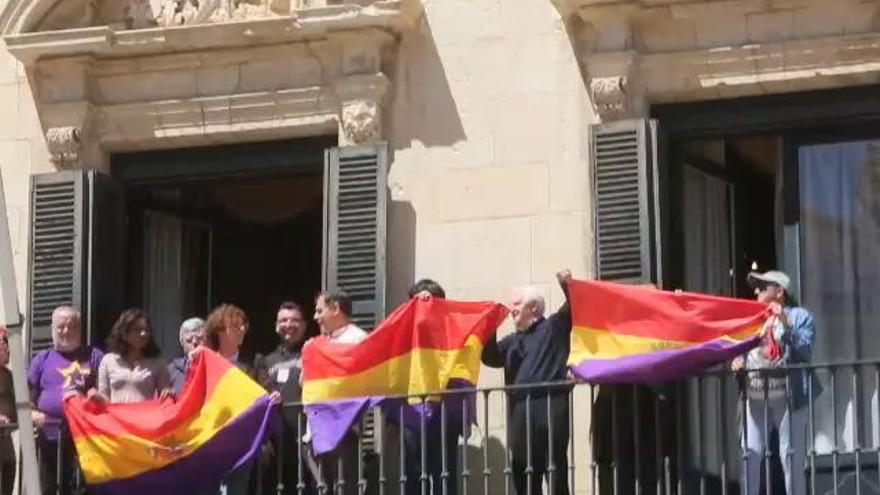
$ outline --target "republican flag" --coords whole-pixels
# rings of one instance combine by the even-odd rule
[[[217,488],[227,474],[251,460],[258,451],[266,434],[278,424],[278,407],[271,402],[267,392],[231,363],[211,350],[205,349],[197,355],[177,402],[155,400],[129,404],[98,404],[78,395],[69,396],[65,401],[65,412],[84,476],[90,493],[101,495],[159,494],[164,495],[188,495],[203,489]]]
[[[624,285],[597,281],[572,281],[569,286],[573,326],[571,340],[571,350],[568,363],[573,374],[579,378],[592,383],[651,383],[683,378],[732,359],[758,345],[763,324],[770,314],[767,305],[754,301],[691,293],[676,293],[639,286]]]
[[[471,386],[477,383],[483,346],[508,314],[508,310],[501,304],[487,302],[462,302],[433,298],[426,301],[414,299],[401,306],[384,321],[362,343],[350,345],[334,343],[321,336],[312,340],[303,348],[303,397],[315,452],[319,454],[333,450],[369,406],[388,405],[393,396],[433,394],[456,387]],[[417,408],[416,414],[432,414],[437,408],[423,408],[417,399],[407,405],[411,414]],[[436,404],[437,397],[431,397],[427,405]],[[397,416],[392,408],[392,419]]]

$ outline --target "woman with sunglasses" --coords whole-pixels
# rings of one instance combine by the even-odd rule
[[[121,314],[115,323],[107,340],[107,353],[102,360],[98,372],[98,387],[97,394],[90,390],[90,396],[99,400],[106,400],[112,403],[130,403],[158,398],[162,400],[173,396],[167,364],[159,355],[159,350],[152,337],[152,332],[149,319],[145,312],[139,309],[128,309]]]

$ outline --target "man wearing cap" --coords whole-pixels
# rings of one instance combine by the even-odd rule
[[[189,354],[200,345],[204,343],[204,328],[205,322],[202,318],[196,317],[190,317],[181,324],[179,331],[179,337],[181,346],[183,350],[183,356],[173,360],[168,365],[168,370],[175,395],[179,395],[187,374]]]
[[[789,495],[805,493],[804,463],[806,428],[806,404],[818,393],[815,385],[811,397],[809,382],[814,376],[804,370],[785,370],[786,366],[810,363],[815,336],[814,316],[804,308],[798,307],[790,292],[790,278],[781,271],[768,271],[763,273],[752,272],[748,276],[748,282],[754,288],[758,301],[768,304],[773,316],[766,323],[762,343],[743,357],[736,358],[733,363],[734,372],[744,369],[761,369],[770,371],[748,373],[745,392],[747,397],[742,445],[747,452],[747,461],[743,464],[742,483],[747,495],[758,495],[761,485],[761,464],[766,444],[765,431],[777,430],[779,438],[779,450],[785,476],[786,490]]]

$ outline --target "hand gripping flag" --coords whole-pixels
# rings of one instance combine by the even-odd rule
[[[712,366],[728,361],[758,345],[763,324],[769,315],[768,305],[753,301],[691,293],[675,293],[638,286],[623,285],[596,281],[574,281],[569,285],[573,324],[570,355],[568,363],[573,374],[579,378],[592,383],[651,383],[677,379],[698,373]]]
[[[426,394],[433,394],[462,385],[473,386],[478,380],[482,348],[509,312],[501,304],[485,302],[460,302],[434,298],[426,301],[413,299],[396,310],[361,343],[353,345],[332,343],[322,336],[312,340],[303,348],[303,397],[315,452],[321,454],[333,450],[369,406],[382,404],[387,405],[394,396]],[[416,414],[430,414],[421,404],[410,403],[407,407],[410,413],[417,409]]]
[[[90,493],[101,495],[160,494],[165,495],[189,495],[203,489],[217,488],[221,480],[230,472],[249,461],[259,450],[265,435],[278,424],[278,407],[272,404],[266,391],[235,366],[215,352],[205,349],[195,357],[177,403],[155,400],[129,404],[99,404],[79,395],[68,396],[65,401],[65,413]]]

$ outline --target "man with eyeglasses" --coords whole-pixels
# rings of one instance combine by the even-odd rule
[[[814,316],[807,310],[798,306],[790,291],[790,277],[781,271],[768,271],[763,273],[753,272],[748,274],[748,282],[754,288],[757,300],[769,305],[772,316],[766,323],[762,343],[745,356],[735,359],[732,365],[733,370],[764,370],[748,373],[745,385],[746,403],[742,446],[747,455],[743,465],[742,482],[746,495],[758,495],[761,487],[761,463],[768,440],[763,432],[776,430],[779,438],[779,455],[785,476],[786,492],[791,495],[805,493],[805,443],[807,419],[805,405],[820,392],[812,374],[803,369],[785,370],[787,366],[811,362],[815,333]],[[810,380],[815,384],[810,397]]]
[[[301,392],[302,348],[307,336],[307,324],[302,307],[297,302],[285,301],[278,307],[275,330],[281,340],[277,348],[267,356],[257,355],[255,362],[255,367],[258,381],[266,389],[280,393],[283,402],[287,404],[301,402]],[[280,443],[277,437],[272,438],[273,453],[269,457],[270,463],[268,475],[264,477],[264,491],[274,493],[278,482],[278,463],[277,456],[281,454],[284,490],[285,494],[298,493],[297,486],[300,481],[306,485],[306,490],[311,491],[311,481],[304,463],[300,458],[297,439],[299,430],[305,432],[305,417],[301,419],[302,407],[289,405],[283,408],[284,430],[283,439]]]

